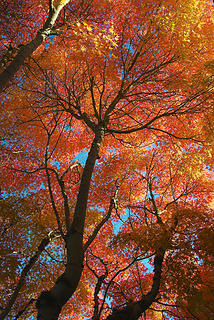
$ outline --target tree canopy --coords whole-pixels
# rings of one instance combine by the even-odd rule
[[[45,0],[9,1],[0,0],[1,37],[0,48],[1,127],[0,132],[1,166],[0,179],[1,283],[0,319],[38,319],[43,320],[66,319],[116,320],[155,319],[192,319],[208,320],[213,318],[213,202],[213,72],[214,68],[213,51],[213,7],[209,0],[156,0],[150,1],[124,0],[120,1],[108,0],[49,1]]]

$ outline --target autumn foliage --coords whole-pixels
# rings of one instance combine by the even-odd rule
[[[213,274],[213,172],[213,73],[214,69],[213,50],[213,8],[209,0],[118,1],[110,0],[49,1],[45,0],[11,1],[0,0],[1,37],[0,48],[1,115],[0,142],[1,155],[0,190],[1,273],[0,282],[0,319],[37,319],[43,320],[66,319],[119,320],[152,319],[191,319],[210,320],[214,317]]]

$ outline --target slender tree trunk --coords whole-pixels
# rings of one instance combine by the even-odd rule
[[[108,320],[137,320],[152,304],[155,300],[159,292],[161,277],[162,269],[162,265],[165,253],[165,249],[159,248],[159,249],[155,256],[154,261],[154,271],[153,282],[151,290],[145,295],[143,296],[141,300],[134,302],[133,302],[129,304],[123,308],[119,309],[114,309],[111,315],[110,315],[105,319]]]
[[[70,228],[67,233],[66,237],[67,259],[65,272],[58,278],[54,286],[48,291],[43,291],[37,301],[36,306],[38,310],[38,320],[57,320],[62,309],[62,308],[74,293],[78,285],[83,269],[83,235],[87,204],[91,178],[102,140],[104,136],[104,128],[98,128],[95,135],[83,172],[76,204],[74,215],[74,219]]]
[[[7,86],[9,82],[14,76],[23,64],[26,59],[26,58],[30,57],[33,52],[41,45],[48,35],[50,35],[53,27],[58,17],[60,12],[62,9],[70,0],[61,1],[61,4],[56,7],[54,7],[53,2],[53,0],[49,0],[49,14],[47,19],[42,29],[38,31],[38,32],[35,38],[27,44],[23,46],[19,52],[15,57],[13,60],[5,69],[0,75],[0,92]]]
[[[15,302],[21,289],[25,282],[28,273],[37,261],[40,256],[44,250],[45,248],[49,243],[51,239],[47,235],[41,242],[36,253],[31,257],[29,261],[23,269],[19,280],[15,288],[13,293],[10,298],[4,310],[0,315],[0,320],[1,320],[5,319]]]

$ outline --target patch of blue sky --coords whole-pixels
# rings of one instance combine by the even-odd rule
[[[125,213],[120,220],[119,218],[118,221],[112,221],[113,226],[115,234],[116,235],[118,234],[121,228],[126,222],[130,214],[129,209],[125,209]]]
[[[65,124],[64,126],[64,130],[67,131],[75,131],[74,127],[73,129],[72,126],[69,124]]]
[[[4,146],[8,146],[9,142],[8,144],[8,141],[4,140],[1,140],[0,143],[0,145]]]
[[[60,162],[56,160],[52,160],[51,163],[53,165],[58,169],[60,169]]]
[[[87,161],[88,151],[84,150],[82,151],[76,155],[73,159],[75,162],[75,160],[81,163],[81,165],[85,165],[86,159]]]
[[[46,38],[45,47],[46,49],[50,49],[49,48],[53,43],[56,37],[55,35],[50,35]]]
[[[5,199],[9,197],[25,197],[29,196],[29,195],[39,191],[45,189],[45,186],[43,182],[42,182],[38,184],[38,181],[36,181],[27,186],[26,187],[26,188],[21,191],[15,190],[17,191],[10,191],[1,190],[0,195],[0,200],[3,199]]]
[[[105,213],[105,209],[103,208],[101,208],[95,205],[96,206],[91,206],[89,207],[91,211],[92,210],[97,210],[101,212],[101,213]]]
[[[57,243],[52,243],[47,247],[40,257],[40,261],[46,264],[51,266],[55,261],[56,264],[60,263],[64,264],[65,250],[63,246],[57,245],[55,244]]]

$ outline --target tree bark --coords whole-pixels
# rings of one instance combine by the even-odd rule
[[[19,280],[15,288],[13,293],[10,298],[10,299],[7,304],[3,311],[0,315],[0,320],[3,320],[7,316],[15,302],[21,289],[25,282],[26,276],[27,278],[28,273],[37,261],[40,256],[44,250],[45,248],[49,243],[51,239],[49,236],[46,236],[41,242],[36,253],[31,257],[29,261],[23,269]]]
[[[38,310],[38,320],[57,320],[62,309],[62,308],[74,293],[78,285],[83,269],[83,260],[84,256],[83,251],[83,236],[86,213],[87,204],[91,178],[102,140],[104,136],[104,128],[98,128],[95,133],[95,137],[92,143],[90,151],[83,171],[74,214],[74,219],[70,228],[67,233],[66,237],[67,259],[66,268],[64,272],[57,280],[54,286],[48,291],[43,291],[37,301],[36,306]]]
[[[0,92],[2,92],[5,87],[6,87],[23,64],[26,59],[26,58],[30,57],[33,52],[41,45],[48,35],[50,35],[53,27],[58,17],[60,12],[62,9],[70,0],[65,1],[61,1],[61,4],[54,8],[53,1],[49,0],[49,14],[47,19],[42,29],[38,31],[38,32],[35,38],[27,44],[22,46],[21,50],[19,52],[14,58],[13,60],[5,69],[0,75]]]
[[[161,278],[162,268],[163,259],[164,259],[165,250],[160,248],[156,254],[154,260],[154,271],[153,282],[151,290],[145,295],[143,296],[141,300],[128,304],[128,305],[121,309],[117,309],[113,310],[112,314],[107,317],[106,320],[137,320],[142,314],[144,312],[150,307],[155,300],[159,292]]]

